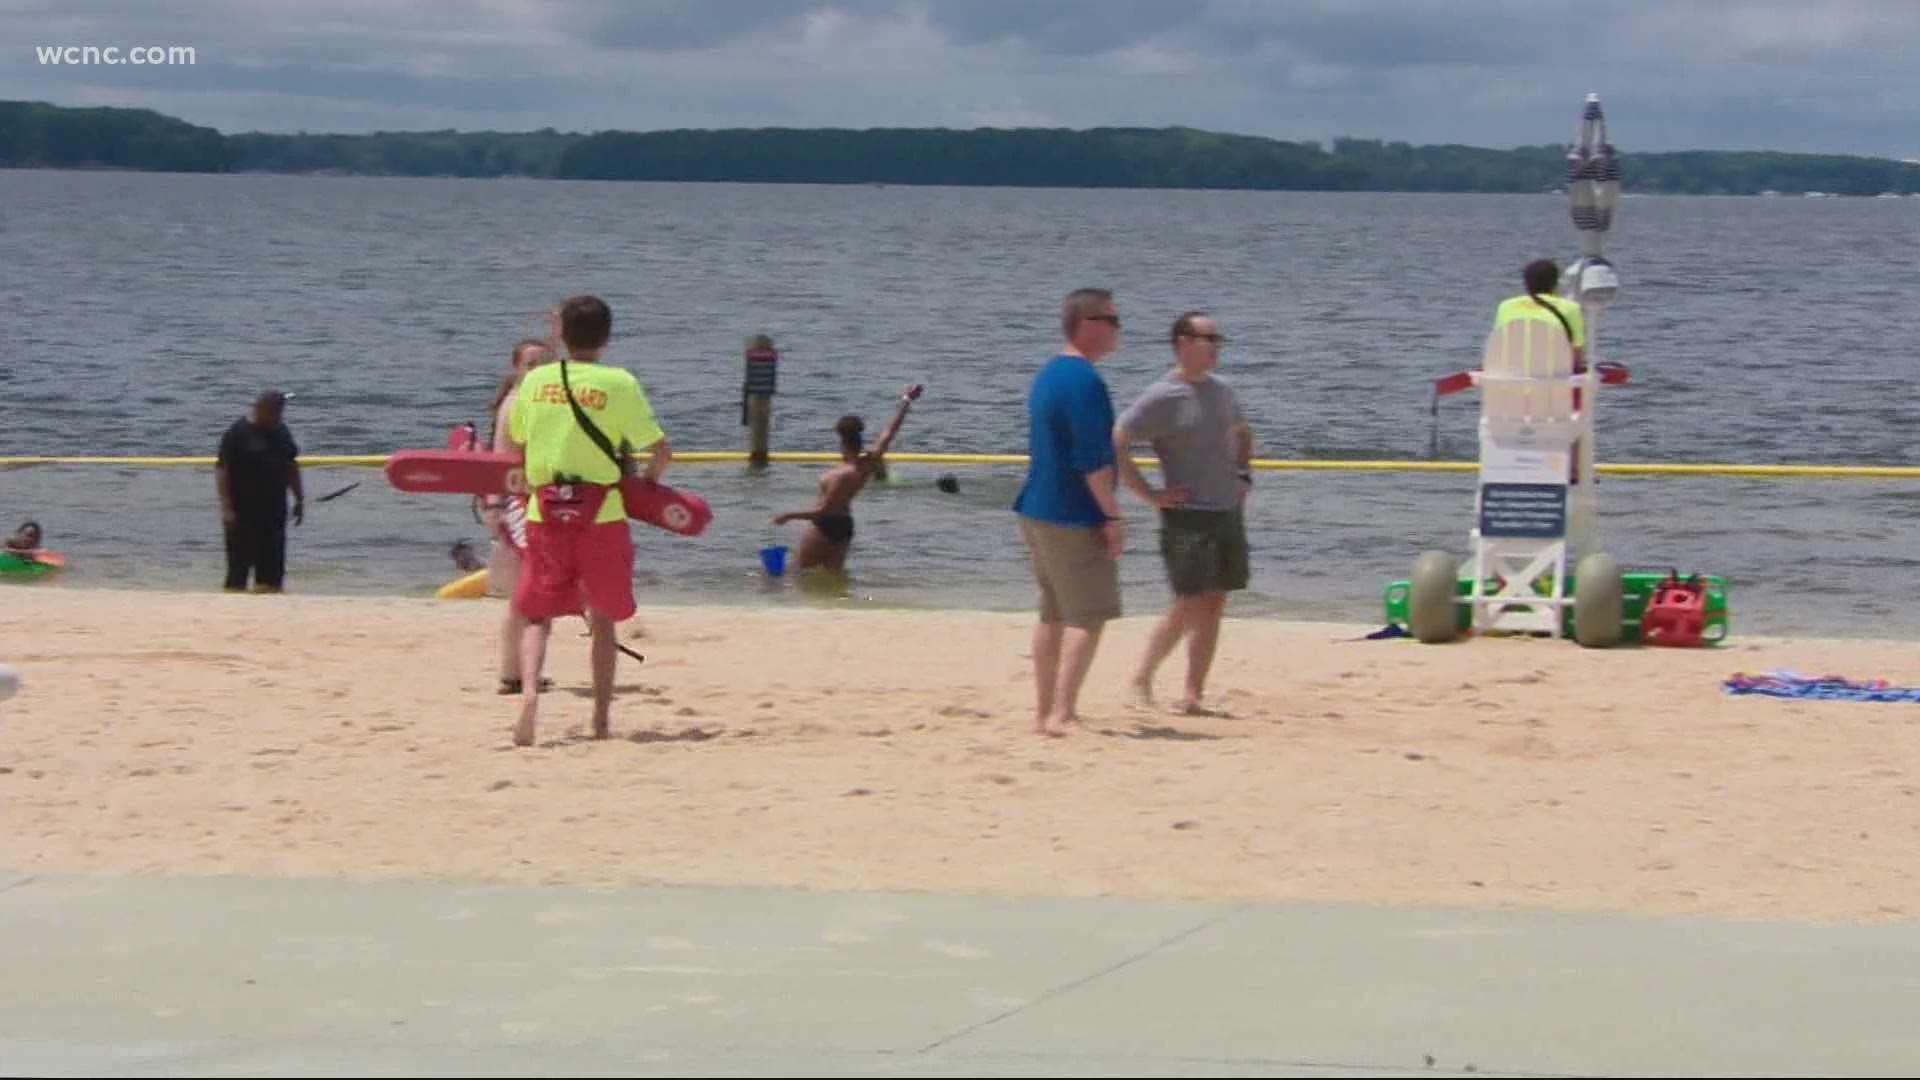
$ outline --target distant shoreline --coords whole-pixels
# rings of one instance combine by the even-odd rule
[[[1565,145],[1547,144],[1502,150],[1456,145],[1425,146],[1342,137],[1326,145],[1180,128],[1008,129],[757,129],[568,133],[547,129],[520,133],[433,131],[358,135],[245,133],[229,135],[145,109],[61,107],[42,102],[0,101],[0,167],[206,173],[849,185],[1101,189],[1295,191],[1426,193],[1546,193],[1566,185]],[[1920,194],[1920,164],[1888,158],[1747,151],[1634,152],[1628,147],[1620,160],[1622,191],[1634,194],[1821,194],[1863,196]]]
[[[875,183],[847,181],[657,180],[608,180],[516,174],[474,176],[326,170],[235,169],[216,172],[196,172],[80,163],[57,165],[26,165],[0,164],[0,172],[77,172],[111,174],[368,179],[606,183],[725,184],[772,186],[910,188],[948,188],[974,190],[1028,190],[1214,192],[1253,194],[1411,195],[1530,195],[1565,198],[1564,190],[1517,191],[1491,190],[1442,191],[1411,189],[1378,189],[1356,190],[1191,187],[1099,186],[1095,187],[1064,184],[1014,184],[988,185],[957,182]],[[1843,199],[1858,200],[1897,198],[1920,198],[1920,191],[1900,195],[1895,193],[1861,194],[1838,192],[1768,190],[1756,192],[1623,191],[1622,197]]]

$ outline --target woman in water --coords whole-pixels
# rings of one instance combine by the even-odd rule
[[[796,556],[796,570],[804,571],[818,567],[842,575],[855,531],[850,505],[883,464],[885,453],[897,435],[909,409],[924,387],[916,383],[905,390],[898,410],[871,451],[862,452],[864,422],[857,416],[844,416],[836,425],[843,461],[820,478],[821,502],[812,510],[781,513],[772,519],[776,526],[793,521],[806,521],[811,524],[801,539]]]

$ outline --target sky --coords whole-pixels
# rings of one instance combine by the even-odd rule
[[[0,0],[0,99],[147,107],[224,131],[575,130],[755,127],[1187,127],[1312,142],[1343,136],[1500,147],[1572,141],[1585,94],[1600,93],[1621,150],[1759,149],[1920,158],[1920,0],[1529,0],[601,0]],[[192,46],[194,65],[43,65],[35,46]]]

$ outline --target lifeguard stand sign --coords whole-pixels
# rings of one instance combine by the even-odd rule
[[[1568,456],[1564,453],[1495,446],[1490,446],[1482,461],[1478,530],[1482,537],[1501,538],[1549,539],[1565,536],[1568,492],[1564,481]]]
[[[1516,319],[1496,328],[1488,338],[1482,366],[1472,377],[1482,394],[1481,466],[1473,544],[1472,590],[1468,597],[1476,630],[1505,629],[1562,636],[1565,609],[1571,602],[1567,568],[1589,541],[1590,513],[1574,513],[1591,505],[1592,471],[1573,466],[1579,447],[1592,439],[1591,405],[1596,381],[1591,373],[1575,373],[1571,347],[1560,324],[1533,319]]]

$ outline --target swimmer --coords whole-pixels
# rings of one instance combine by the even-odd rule
[[[898,409],[872,450],[862,452],[863,421],[857,416],[844,416],[836,425],[843,462],[820,478],[821,503],[812,510],[785,512],[772,518],[772,524],[783,525],[796,520],[811,523],[800,542],[796,557],[796,569],[803,572],[817,567],[843,575],[855,529],[850,505],[883,466],[885,454],[898,433],[909,409],[924,389],[919,383],[905,389]]]
[[[487,568],[487,563],[479,559],[469,541],[462,539],[453,544],[450,553],[452,558],[456,565],[461,571],[470,573],[479,571]]]
[[[40,550],[43,542],[43,533],[40,525],[34,521],[27,521],[21,525],[6,543],[6,549],[14,554],[30,555]]]

